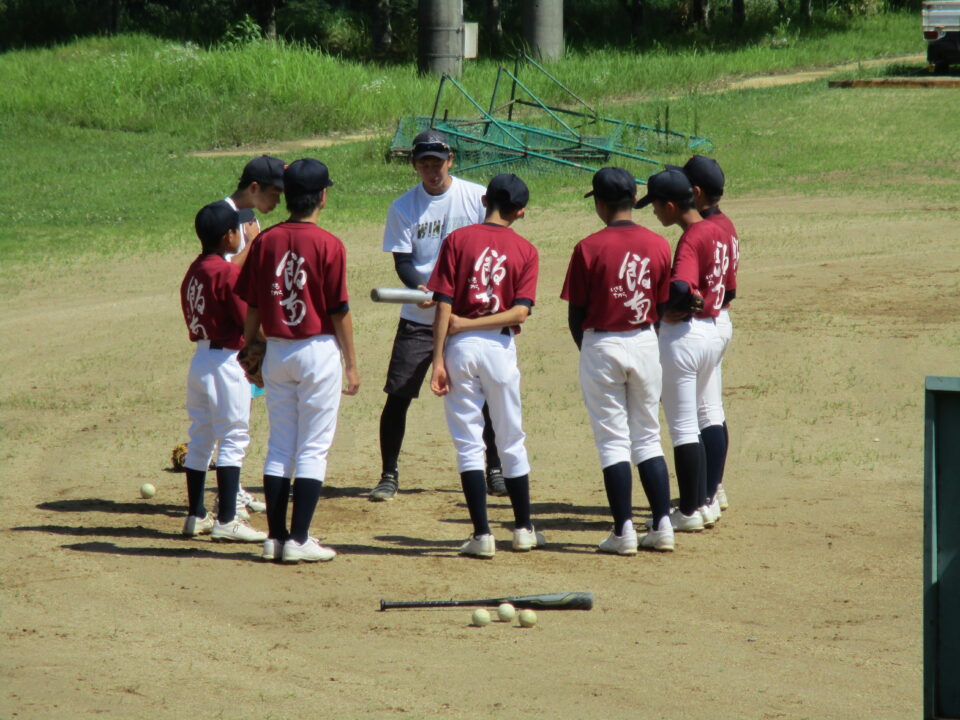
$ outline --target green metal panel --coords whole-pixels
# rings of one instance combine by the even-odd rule
[[[960,719],[960,378],[928,377],[926,381],[925,430],[924,589],[924,720],[947,720]]]

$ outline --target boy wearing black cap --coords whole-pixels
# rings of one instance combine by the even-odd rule
[[[317,217],[326,204],[331,183],[326,165],[309,157],[292,163],[284,172],[284,187],[289,219],[264,231],[254,241],[238,282],[237,293],[249,303],[244,336],[250,343],[261,329],[268,342],[262,368],[270,426],[268,450],[263,471],[269,531],[263,547],[263,559],[295,563],[333,560],[336,554],[308,534],[325,476],[328,450],[334,436],[341,393],[351,395],[358,391],[359,380],[347,292],[345,248],[339,239],[317,226]],[[289,532],[287,526],[287,505],[293,478],[293,509]]]
[[[598,547],[603,552],[634,556],[639,546],[662,551],[674,550],[674,533],[669,519],[670,505],[669,477],[660,440],[659,409],[662,380],[657,337],[654,327],[659,319],[659,308],[668,298],[671,263],[669,243],[662,237],[632,222],[637,186],[633,175],[619,167],[605,167],[593,175],[593,189],[583,197],[593,197],[595,212],[607,227],[579,242],[573,250],[561,296],[569,302],[568,316],[571,333],[580,351],[579,378],[601,463],[607,497],[614,520],[613,531]],[[632,521],[632,465],[636,466],[653,515],[650,531],[639,540]]]
[[[224,255],[237,249],[240,237],[238,212],[223,200],[201,208],[195,219],[195,228],[202,245],[202,252],[189,267],[181,286],[181,304],[190,339],[197,344],[188,373],[187,410],[191,420],[188,449],[184,462],[187,476],[188,514],[181,533],[189,537],[210,533],[214,540],[260,542],[266,539],[266,533],[255,530],[235,515],[242,461],[249,441],[248,426],[250,407],[249,385],[237,360],[237,353],[244,346],[243,327],[247,304],[234,292],[240,269],[225,259]],[[216,520],[206,511],[203,501],[206,472],[216,447],[217,451],[216,472],[219,501]]]
[[[697,210],[705,220],[718,224],[729,239],[728,253],[721,260],[725,271],[724,288],[720,312],[717,318],[717,326],[721,341],[721,352],[713,380],[704,392],[699,410],[702,439],[706,456],[707,494],[711,498],[715,493],[720,510],[728,509],[728,500],[723,484],[723,476],[729,441],[729,433],[722,401],[722,361],[734,333],[728,307],[736,295],[739,260],[739,242],[734,224],[720,209],[718,204],[724,192],[725,177],[717,161],[712,158],[697,155],[690,158],[682,169],[693,186]]]
[[[449,175],[453,156],[446,134],[429,128],[414,138],[411,158],[413,167],[422,181],[393,202],[388,212],[383,239],[383,251],[392,253],[397,274],[406,287],[423,289],[434,268],[443,238],[458,228],[482,222],[485,214],[481,199],[484,194],[483,186]],[[380,419],[380,442],[382,473],[379,483],[369,494],[375,502],[395,498],[399,485],[398,462],[404,436],[407,411],[412,400],[417,397],[430,364],[433,347],[432,327],[435,313],[434,302],[402,305],[384,389],[387,397]],[[505,495],[506,491],[490,423],[487,419],[484,435],[487,452],[487,473],[488,491],[495,495]]]
[[[285,165],[281,159],[266,155],[262,155],[249,161],[244,167],[236,190],[224,200],[240,214],[241,229],[240,248],[235,254],[228,254],[227,258],[241,267],[246,259],[250,244],[260,231],[260,225],[252,210],[255,209],[264,214],[270,213],[278,204],[283,188],[283,174]]]
[[[664,226],[678,225],[684,230],[675,251],[668,299],[659,334],[663,381],[662,402],[674,449],[675,466],[680,494],[679,506],[669,516],[676,531],[695,532],[713,525],[721,516],[716,498],[707,496],[704,452],[699,433],[702,426],[697,415],[704,390],[711,383],[720,353],[721,344],[716,324],[723,293],[723,273],[721,260],[727,240],[717,225],[703,221],[695,207],[693,188],[685,174],[678,169],[667,169],[648,178],[647,193],[637,204],[637,208],[652,204],[654,214]]]
[[[486,209],[484,222],[454,231],[444,241],[427,287],[433,292],[437,307],[434,321],[431,390],[444,398],[446,420],[456,448],[461,482],[474,530],[459,552],[466,556],[493,558],[496,548],[488,521],[484,471],[485,455],[483,407],[488,404],[515,522],[511,547],[516,551],[528,551],[545,543],[543,536],[535,531],[530,517],[529,466],[522,423],[516,348],[513,338],[529,314],[535,300],[539,260],[536,248],[509,227],[524,215],[530,192],[516,175],[504,174],[493,177],[481,201]]]

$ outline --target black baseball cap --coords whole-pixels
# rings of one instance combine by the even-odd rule
[[[284,189],[284,174],[285,164],[278,158],[266,155],[262,155],[248,162],[244,168],[240,181],[240,185],[247,185],[251,182],[257,182],[261,185],[271,185]]]
[[[229,230],[239,229],[239,214],[225,199],[205,206],[197,213],[195,220],[195,228],[198,237],[205,246],[214,246]]]
[[[645,207],[655,200],[678,202],[691,202],[693,198],[693,189],[690,181],[682,170],[678,168],[668,168],[649,177],[647,181],[647,194],[636,203],[635,208],[641,208]]]
[[[505,205],[517,208],[525,208],[529,200],[529,191],[525,183],[515,174],[500,174],[491,179],[486,189],[487,205],[494,204],[501,206]]]
[[[329,178],[329,171],[325,164],[313,158],[305,158],[294,161],[284,171],[285,195],[301,195],[319,192],[334,184]]]
[[[238,215],[239,223],[242,224],[255,220],[255,215],[252,209],[248,208],[242,208],[238,209]]]
[[[428,129],[418,134],[413,141],[412,157],[414,161],[424,156],[436,157],[446,160],[449,156],[451,150],[447,136],[443,133],[434,129]]]
[[[667,169],[674,169],[682,171],[688,178],[692,186],[700,187],[706,195],[717,196],[722,196],[725,182],[725,176],[717,161],[710,157],[699,155],[693,155],[682,168],[667,165]]]
[[[632,174],[620,167],[603,167],[594,174],[592,184],[593,189],[585,194],[585,198],[594,196],[605,202],[614,203],[635,198],[637,193],[637,183]]]

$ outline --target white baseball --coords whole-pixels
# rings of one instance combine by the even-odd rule
[[[148,499],[153,497],[156,493],[156,489],[154,485],[149,483],[144,483],[140,488],[140,494],[142,498]]]
[[[471,621],[472,625],[479,627],[483,627],[487,625],[491,622],[491,616],[488,610],[484,608],[479,608],[473,611]]]
[[[517,613],[515,607],[510,603],[503,603],[498,606],[497,611],[498,618],[502,622],[510,622],[514,620]]]
[[[537,623],[537,614],[531,609],[522,609],[519,613],[519,622],[521,627],[528,628],[534,627]]]

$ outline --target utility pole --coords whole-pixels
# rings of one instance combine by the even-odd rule
[[[418,11],[419,30],[418,41],[418,69],[421,74],[447,74],[457,78],[461,75],[463,56],[463,0],[419,0]]]
[[[523,21],[524,38],[532,56],[542,60],[551,60],[561,58],[564,53],[563,24],[563,0],[524,0],[523,5],[524,10]]]

